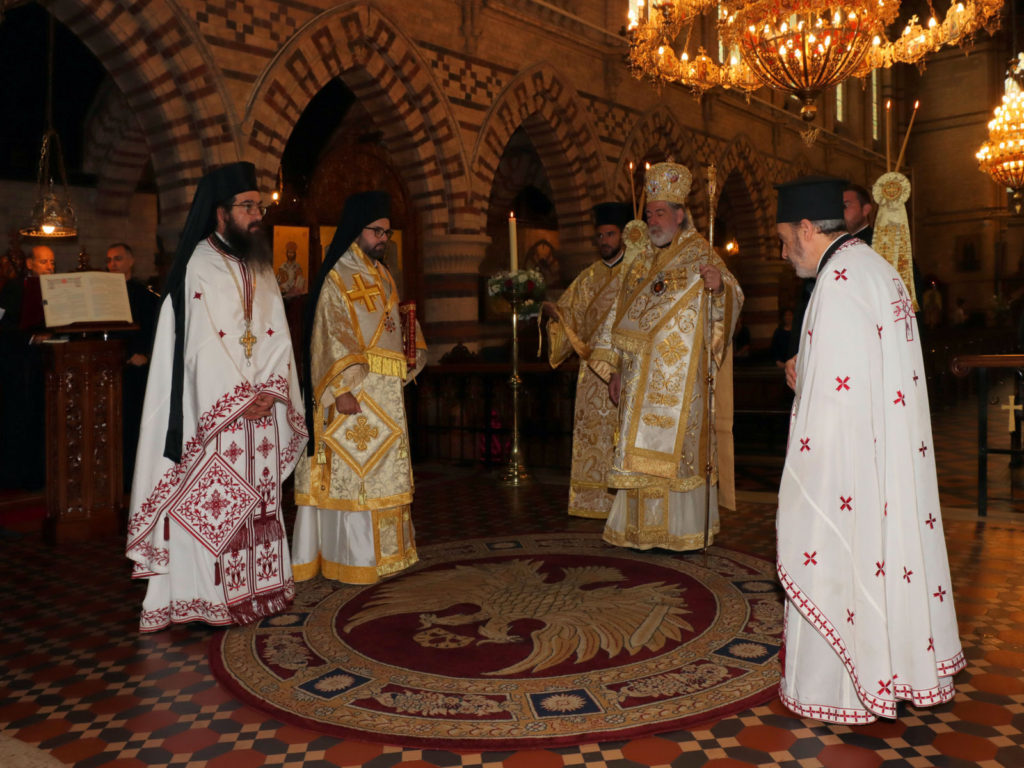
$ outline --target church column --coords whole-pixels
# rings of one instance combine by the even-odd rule
[[[425,239],[423,244],[424,264],[424,331],[429,349],[429,362],[434,363],[454,346],[461,343],[474,352],[479,349],[480,328],[479,319],[480,267],[492,238],[485,235],[473,234],[457,234]]]

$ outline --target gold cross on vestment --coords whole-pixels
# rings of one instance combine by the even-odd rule
[[[1015,396],[1010,395],[1008,405],[1001,406],[1001,409],[1008,410],[1008,432],[1016,432],[1015,413],[1017,411],[1021,411],[1024,407],[1020,404],[1015,404]]]
[[[247,359],[251,359],[252,353],[252,348],[257,342],[257,338],[253,335],[252,335],[249,323],[247,323],[245,334],[239,339],[239,343],[245,348],[245,354]]]
[[[368,286],[364,284],[362,274],[355,274],[353,278],[353,282],[356,287],[345,292],[352,302],[363,301],[368,312],[374,312],[376,308],[373,297],[376,296],[383,298],[381,291],[378,285],[374,283]]]

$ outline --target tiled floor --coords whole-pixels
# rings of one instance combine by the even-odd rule
[[[31,533],[0,538],[0,674],[0,731],[75,766],[210,768],[358,766],[486,766],[496,768],[555,768],[559,766],[764,766],[844,768],[914,766],[1024,766],[1024,524],[1024,503],[1011,501],[1006,456],[991,459],[990,518],[981,521],[973,514],[976,462],[973,402],[937,414],[934,423],[939,452],[946,532],[968,668],[958,676],[956,700],[935,709],[902,709],[899,720],[854,728],[823,725],[793,717],[776,701],[693,731],[671,733],[628,741],[546,750],[460,754],[338,740],[282,724],[232,699],[212,678],[206,660],[206,644],[213,630],[195,625],[140,637],[135,626],[144,585],[132,581],[117,539],[51,549]],[[494,534],[548,530],[597,530],[601,524],[564,516],[566,478],[538,472],[539,482],[516,491],[495,486],[493,471],[418,466],[414,513],[420,544]],[[780,457],[743,455],[740,436],[737,466],[742,501],[736,513],[723,518],[722,545],[774,556],[774,490],[781,464]],[[992,434],[1006,434],[1005,414],[994,407]]]

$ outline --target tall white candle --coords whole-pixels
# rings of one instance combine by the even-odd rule
[[[509,221],[510,258],[510,270],[514,273],[518,271],[517,227],[514,212],[510,212]]]

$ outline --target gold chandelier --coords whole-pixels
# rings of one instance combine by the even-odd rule
[[[631,0],[629,15],[630,64],[635,76],[661,83],[681,83],[699,95],[715,87],[736,89],[749,93],[764,86],[797,96],[802,102],[801,117],[810,122],[816,115],[815,101],[821,92],[852,76],[863,77],[875,69],[891,67],[894,63],[915,63],[943,46],[966,43],[980,28],[994,29],[1004,0],[972,0],[951,5],[941,22],[933,15],[923,27],[914,15],[896,38],[890,41],[885,30],[898,16],[901,0],[733,0],[735,6],[710,0]],[[714,15],[721,62],[710,56],[702,45],[691,53],[705,16]]]
[[[1010,191],[1012,204],[1016,213],[1020,215],[1024,202],[1024,91],[1018,81],[1024,74],[1024,52],[1010,68],[1001,105],[995,108],[994,118],[988,123],[989,137],[976,154],[981,170],[991,176],[994,181]]]

